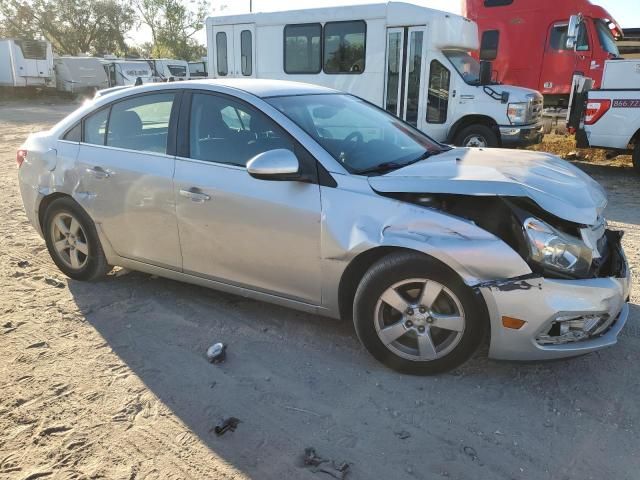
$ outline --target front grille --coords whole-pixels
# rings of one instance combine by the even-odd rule
[[[540,120],[542,116],[543,106],[543,99],[536,97],[531,103],[530,107],[531,109],[531,119],[532,123],[536,123]]]

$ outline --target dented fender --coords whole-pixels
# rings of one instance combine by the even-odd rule
[[[323,303],[332,307],[337,304],[338,288],[342,274],[352,260],[366,251],[380,247],[394,247],[414,250],[431,256],[446,264],[458,274],[468,286],[473,286],[484,282],[530,275],[531,269],[521,256],[502,240],[469,221],[432,208],[423,207],[374,194],[365,182],[359,185],[355,179],[351,178],[346,181],[353,186],[353,190],[322,188],[322,238],[323,276]]]

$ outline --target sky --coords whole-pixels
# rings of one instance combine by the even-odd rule
[[[620,23],[623,28],[640,28],[640,0],[590,0],[595,4],[603,6]],[[250,0],[212,0],[210,15],[223,15],[249,12]],[[298,0],[295,4],[296,9],[310,8],[324,6],[334,6],[348,4],[374,3],[381,0]],[[461,0],[403,0],[409,2],[455,13],[461,13]],[[291,9],[292,0],[253,0],[253,11],[274,11]],[[139,28],[129,34],[133,43],[139,44],[150,40],[150,32],[145,28]],[[196,37],[199,42],[205,44],[205,32],[201,31]],[[182,0],[186,3],[193,3],[188,0]]]

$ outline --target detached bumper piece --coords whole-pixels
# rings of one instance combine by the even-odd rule
[[[620,243],[621,233],[606,231],[606,243],[601,260],[594,268],[594,278],[569,280],[547,278],[533,275],[529,277],[506,281],[485,283],[478,287],[487,304],[491,319],[491,342],[489,355],[493,358],[509,360],[541,360],[575,356],[598,350],[616,344],[618,335],[626,323],[629,314],[630,272]],[[525,322],[521,328],[504,328],[503,317],[521,319]]]

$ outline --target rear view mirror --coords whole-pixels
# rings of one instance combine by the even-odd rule
[[[255,178],[265,180],[299,180],[300,176],[299,172],[300,168],[300,164],[297,157],[292,151],[284,149],[276,149],[261,153],[252,158],[247,164],[247,170],[250,175]]]
[[[577,43],[580,25],[582,22],[582,15],[571,15],[567,29],[567,40],[566,45],[568,49],[574,49]]]
[[[314,118],[323,119],[329,119],[333,117],[338,113],[338,109],[327,106],[323,106],[314,108],[312,113]]]

